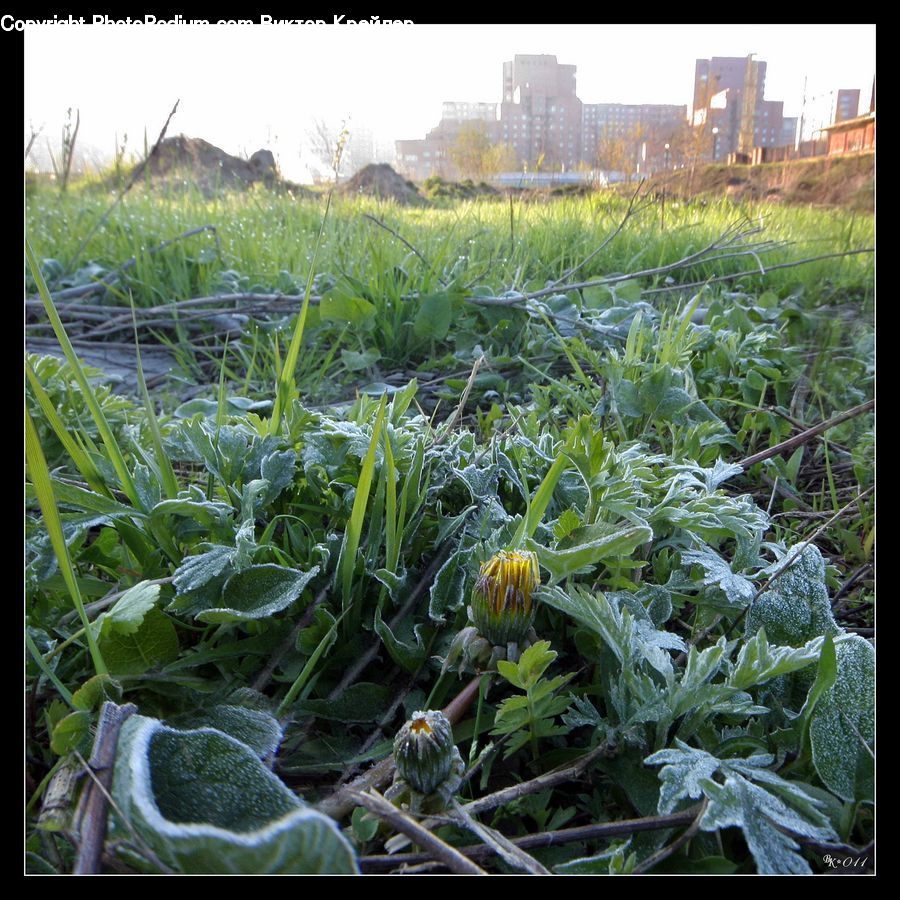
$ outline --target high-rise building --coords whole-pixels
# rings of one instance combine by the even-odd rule
[[[421,181],[432,175],[437,175],[444,178],[455,178],[460,175],[451,158],[451,151],[465,129],[482,134],[492,145],[501,141],[501,133],[497,117],[497,103],[447,101],[442,104],[442,117],[437,126],[429,131],[424,139],[396,141],[396,159],[399,170],[407,177]]]
[[[503,64],[503,99],[500,106],[501,137],[504,143],[513,150],[519,163],[532,166],[540,162],[548,169],[573,169],[581,161],[582,145],[582,103],[576,94],[576,66],[559,64],[553,55],[516,55],[513,60]]]
[[[582,110],[582,160],[591,166],[598,157],[598,150],[603,156],[603,145],[612,142],[625,142],[637,153],[642,142],[652,139],[657,141],[673,139],[678,130],[684,127],[687,121],[687,107],[674,105],[585,103]]]
[[[750,81],[755,81],[755,101],[762,101],[764,95],[766,68],[766,62],[749,60],[745,57],[713,57],[709,59],[697,59],[695,67],[695,80],[692,113],[692,123],[700,126],[705,120],[704,111],[711,109],[724,108],[725,97],[714,103],[714,98],[721,95],[723,91],[735,91],[734,100],[742,99],[745,86]],[[755,77],[748,78],[748,61],[755,65]]]
[[[781,142],[778,146],[785,147],[795,148],[797,139],[798,117],[783,117],[782,122]]]
[[[709,144],[716,149],[709,151],[719,161],[734,152],[750,153],[754,147],[786,146],[786,132],[795,130],[796,124],[786,126],[783,114],[783,101],[764,100],[767,63],[751,57],[716,57],[696,61],[694,95],[691,121],[695,129],[704,129],[713,136]]]
[[[860,94],[860,90],[856,89],[838,89],[835,111],[834,114],[834,124],[858,117],[859,112]]]
[[[484,102],[450,101],[445,101],[442,105],[442,121],[476,121],[495,122],[497,118],[497,104]]]

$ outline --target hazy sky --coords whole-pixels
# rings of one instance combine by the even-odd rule
[[[503,62],[517,53],[554,53],[561,63],[577,65],[577,92],[584,102],[691,104],[695,58],[754,54],[767,63],[766,99],[785,100],[785,115],[800,115],[807,76],[807,118],[815,125],[827,124],[837,88],[860,88],[866,110],[875,69],[875,25],[626,25],[206,26],[155,26],[32,26],[25,29],[25,133],[44,125],[44,135],[59,135],[68,106],[81,109],[80,140],[113,153],[116,132],[128,134],[130,148],[142,148],[145,126],[152,142],[177,97],[182,101],[169,133],[201,137],[235,154],[270,146],[288,177],[300,177],[304,167],[300,147],[315,117],[338,126],[343,118],[370,127],[384,140],[421,137],[439,121],[442,100],[500,101]]]

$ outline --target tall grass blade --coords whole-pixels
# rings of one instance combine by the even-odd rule
[[[520,546],[524,539],[532,537],[538,526],[542,520],[559,480],[568,463],[568,459],[562,448],[558,455],[531,499],[526,514],[521,520],[512,541],[512,547],[516,548]]]
[[[26,239],[26,257],[48,317],[58,341],[73,370],[74,375],[83,393],[86,402],[103,441],[112,464],[120,481],[121,488],[137,508],[141,507],[138,493],[119,446],[106,420],[99,403],[80,362],[73,348],[50,295],[31,244]]]
[[[63,422],[29,362],[25,360],[26,375],[42,413],[55,434],[71,457],[78,471],[94,491],[110,497],[110,492],[104,483],[102,477],[91,458]]]
[[[350,518],[345,532],[338,570],[341,585],[342,601],[342,609],[346,613],[352,605],[352,598],[351,594],[353,575],[369,495],[374,473],[376,454],[387,407],[387,395],[383,393],[378,409],[369,446],[361,467],[358,483]],[[356,632],[358,615],[348,617],[347,631],[352,634]]]
[[[346,614],[345,610],[334,621],[328,630],[319,642],[316,648],[279,705],[277,715],[282,716],[309,680],[319,660],[334,642],[334,636],[338,625]]]
[[[26,629],[25,637],[26,641],[26,647],[34,660],[43,673],[51,682],[56,688],[58,692],[63,699],[73,710],[77,708],[75,705],[73,696],[50,667],[44,659],[33,639]]]
[[[290,346],[277,381],[275,398],[269,430],[270,435],[277,435],[281,428],[281,420],[295,387],[294,375],[304,332],[318,256],[330,208],[333,191],[333,187],[328,193],[324,213],[310,263],[302,305],[294,329]]]
[[[49,536],[62,574],[77,612],[84,628],[90,654],[93,661],[96,674],[106,674],[108,671],[94,637],[83,602],[78,584],[68,551],[47,465],[31,416],[26,410],[26,459],[31,478]]]
[[[137,379],[140,392],[147,414],[147,421],[158,470],[165,495],[169,499],[174,499],[178,493],[178,483],[170,460],[164,449],[161,433],[153,404],[148,391],[143,371],[133,296],[129,292],[135,343],[137,370]]]

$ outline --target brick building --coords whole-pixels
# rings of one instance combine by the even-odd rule
[[[534,168],[540,160],[545,168],[564,171],[574,169],[581,162],[582,140],[582,102],[576,95],[576,66],[559,64],[553,55],[516,55],[513,60],[503,64],[503,99],[500,105],[500,134],[502,142],[512,149],[519,165]]]
[[[875,151],[875,112],[871,111],[863,115],[835,123],[823,129],[827,142],[827,156]]]
[[[632,146],[637,154],[644,142],[674,140],[674,134],[685,126],[687,118],[687,106],[639,104],[583,104],[582,125],[582,161],[592,166],[603,152],[602,145],[611,141],[623,141]]]
[[[561,64],[553,55],[518,55],[503,64],[502,99],[500,104],[456,101],[443,103],[441,121],[424,139],[396,141],[397,165],[403,174],[416,180],[423,180],[433,173],[448,178],[459,177],[450,158],[451,150],[463,129],[477,127],[491,142],[507,146],[517,168],[534,171],[539,163],[544,171],[567,172],[584,165],[595,166],[601,139],[630,139],[636,152],[641,142],[652,136],[669,135],[686,123],[687,107],[670,105],[584,104],[576,94],[576,66]]]
[[[746,57],[714,57],[696,61],[694,93],[691,121],[695,128],[702,129],[709,135],[709,157],[719,162],[735,152],[750,153],[754,147],[776,147],[793,145],[796,133],[796,119],[783,117],[783,101],[765,100],[766,62]]]

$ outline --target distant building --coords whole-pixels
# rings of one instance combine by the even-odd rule
[[[778,146],[795,148],[797,139],[798,117],[784,117],[782,120],[782,125],[781,140]]]
[[[600,103],[583,105],[582,120],[582,160],[592,166],[603,141],[623,140],[633,144],[638,149],[643,142],[653,139],[659,140],[672,138],[677,131],[685,126],[687,119],[687,106],[642,104],[638,105]]]
[[[714,160],[723,160],[733,153],[750,153],[754,147],[770,147],[785,146],[786,133],[796,131],[796,120],[786,127],[783,112],[783,101],[764,100],[767,63],[750,57],[714,57],[696,60],[694,94],[691,122],[693,126],[713,134],[711,155]]]
[[[766,62],[748,57],[715,57],[696,61],[694,91],[690,119],[685,106],[648,104],[583,103],[576,94],[576,66],[561,64],[553,55],[518,55],[503,64],[502,98],[500,103],[457,101],[443,103],[441,122],[422,139],[396,141],[396,166],[407,177],[422,181],[433,173],[450,179],[459,177],[452,160],[453,150],[464,130],[477,129],[491,144],[507,146],[519,169],[566,172],[581,168],[616,169],[607,160],[615,155],[624,171],[646,174],[704,160],[724,160],[737,152],[749,158],[755,148],[794,147],[797,139],[797,118],[784,116],[783,101],[765,99]]]
[[[434,174],[446,179],[458,178],[459,174],[451,158],[451,151],[464,128],[481,128],[492,144],[501,141],[501,134],[497,116],[497,103],[452,101],[442,103],[442,117],[438,125],[428,133],[424,139],[396,141],[396,162],[398,170],[407,177],[420,182]]]
[[[857,117],[859,113],[860,95],[860,90],[856,89],[841,89],[838,91],[834,115],[834,123],[839,123]]]
[[[672,105],[600,103],[584,104],[576,94],[576,66],[561,64],[553,55],[518,55],[503,64],[502,99],[500,103],[453,101],[443,103],[441,121],[424,139],[396,141],[397,167],[408,177],[421,181],[433,173],[449,178],[458,176],[450,158],[453,146],[463,129],[478,125],[492,142],[508,147],[518,167],[533,172],[539,164],[543,171],[566,172],[595,164],[601,139],[627,139],[637,148],[650,137],[671,135],[687,121],[687,107]]]
[[[449,101],[442,104],[442,121],[454,121],[458,122],[469,121],[476,121],[495,122],[497,118],[497,103]]]
[[[515,152],[517,163],[533,168],[540,162],[544,168],[564,171],[577,167],[582,158],[582,102],[576,95],[576,66],[559,64],[553,55],[516,55],[513,60],[503,64],[503,99],[500,106],[501,141]]]

